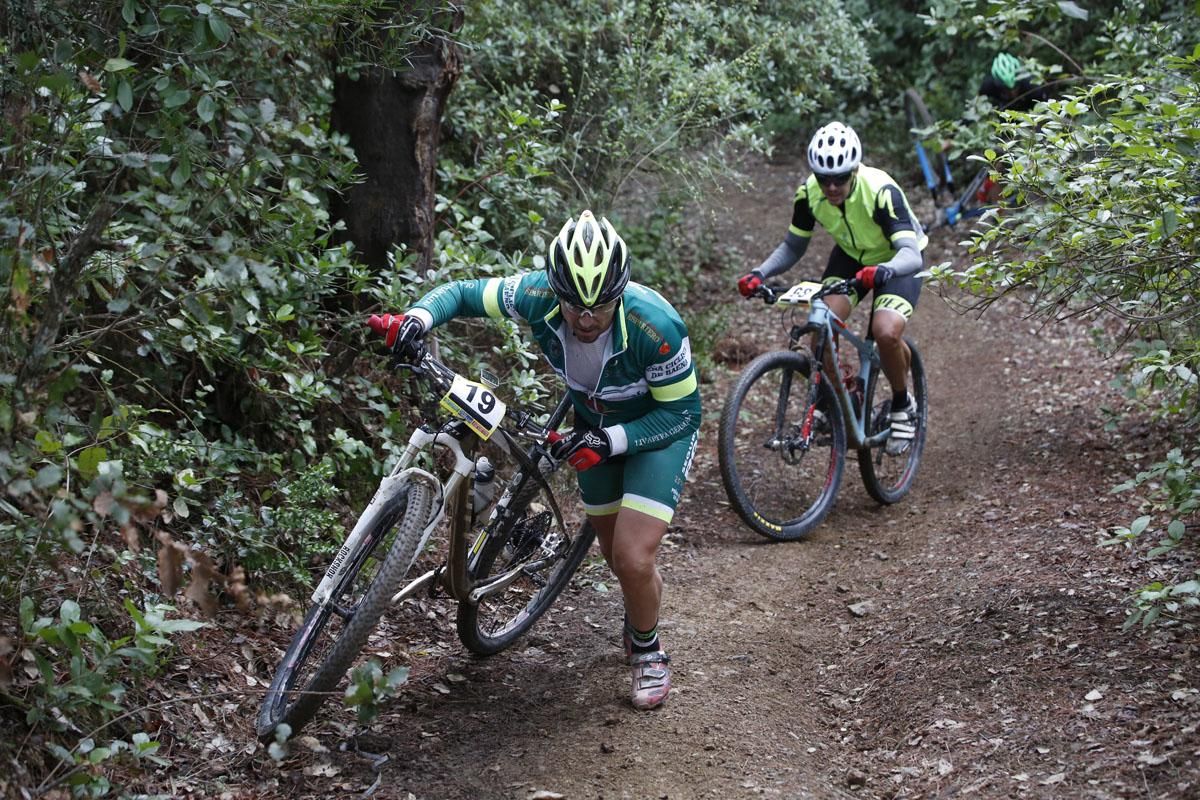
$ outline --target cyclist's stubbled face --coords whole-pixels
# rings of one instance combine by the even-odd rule
[[[855,184],[857,176],[853,173],[849,180],[844,183],[838,184],[827,183],[823,182],[819,184],[823,194],[828,201],[835,206],[839,206],[843,204],[851,192]]]
[[[605,304],[593,310],[581,310],[568,302],[559,302],[563,317],[575,338],[582,343],[592,343],[613,324],[617,303]]]

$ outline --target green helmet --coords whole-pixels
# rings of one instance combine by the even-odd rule
[[[1010,90],[1015,87],[1020,66],[1020,61],[1012,55],[1006,52],[1001,52],[995,56],[991,68],[992,76]]]

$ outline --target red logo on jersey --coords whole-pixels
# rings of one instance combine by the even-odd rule
[[[670,352],[670,345],[666,342],[664,342],[659,349],[660,354],[666,354]]]

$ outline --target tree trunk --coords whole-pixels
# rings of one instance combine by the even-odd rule
[[[344,75],[336,76],[331,121],[334,129],[347,134],[365,179],[332,203],[332,213],[346,223],[346,238],[354,243],[360,260],[379,270],[388,267],[388,255],[398,243],[418,253],[418,268],[424,270],[430,263],[433,246],[434,181],[441,120],[447,98],[462,70],[461,51],[452,39],[431,34],[414,44],[405,72],[378,69],[361,72],[356,80]],[[446,30],[453,32],[462,25],[462,6],[452,5]]]

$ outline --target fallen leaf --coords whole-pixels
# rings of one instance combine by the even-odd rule
[[[159,538],[162,543],[157,553],[157,569],[163,595],[170,597],[175,594],[182,580],[183,553],[167,535],[160,532]]]

